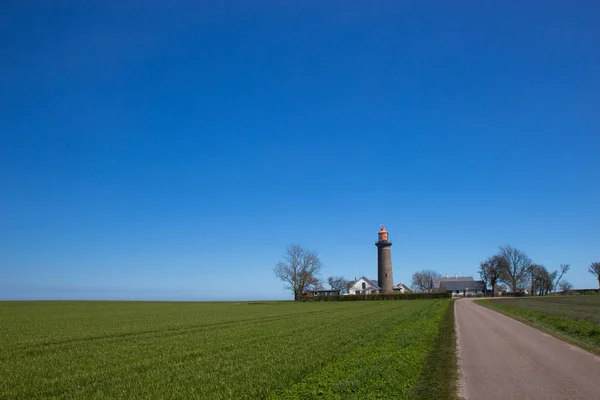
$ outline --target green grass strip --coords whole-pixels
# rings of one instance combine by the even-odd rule
[[[454,304],[453,300],[442,318],[438,336],[433,345],[430,351],[417,386],[415,390],[415,398],[424,400],[437,399],[447,399],[449,400],[458,399],[458,386],[457,343],[456,338]]]
[[[493,301],[489,300],[478,300],[476,303],[499,312],[548,333],[557,338],[585,349],[593,353],[600,355],[600,325],[587,321],[551,315],[542,312],[530,310],[525,308],[511,305],[503,304],[502,300]]]

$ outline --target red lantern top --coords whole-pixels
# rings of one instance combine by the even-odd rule
[[[383,224],[381,225],[381,229],[379,232],[379,240],[382,241],[387,241],[388,239],[388,233],[385,228]]]

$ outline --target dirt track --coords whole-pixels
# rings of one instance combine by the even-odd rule
[[[462,383],[461,395],[469,400],[522,399],[600,399],[600,358],[496,312],[475,304],[472,299],[461,299],[455,304],[458,341],[461,363]]]

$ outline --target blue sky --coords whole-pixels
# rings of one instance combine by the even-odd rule
[[[577,287],[597,286],[586,266],[600,259],[600,169],[598,158],[600,147],[600,4],[595,2],[348,2],[177,2],[89,2],[75,6],[13,1],[0,5],[0,299],[116,299],[219,300],[291,298],[271,271],[291,242],[318,251],[326,267],[322,275],[376,276],[376,238],[381,222],[390,231],[395,282],[408,281],[414,271],[430,267],[443,274],[475,275],[480,261],[495,253],[499,245],[512,244],[551,270],[566,262],[573,266],[566,278]]]

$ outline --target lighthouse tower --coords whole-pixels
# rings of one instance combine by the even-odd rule
[[[381,293],[393,293],[393,283],[392,268],[390,248],[392,244],[388,239],[388,233],[382,224],[379,234],[379,239],[375,244],[378,249],[378,284],[381,289]]]

